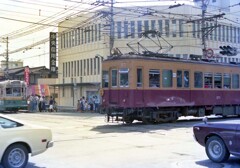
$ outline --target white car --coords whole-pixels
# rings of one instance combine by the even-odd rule
[[[29,152],[33,156],[42,153],[48,149],[48,148],[53,146],[52,133],[50,129],[38,126],[35,126],[18,121],[5,115],[0,114],[0,164],[5,168],[23,168],[27,165],[29,157]]]

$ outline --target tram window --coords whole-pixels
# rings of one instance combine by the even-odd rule
[[[111,85],[112,87],[116,87],[117,85],[117,70],[115,69],[113,70],[112,71],[112,78]]]
[[[238,89],[239,87],[239,74],[233,74],[232,77],[232,88],[234,89]]]
[[[213,82],[213,77],[212,73],[204,73],[204,87],[207,88],[212,88]]]
[[[121,68],[120,70],[119,68],[120,80],[120,87],[128,87],[129,85],[129,81],[128,77],[129,69],[125,68]]]
[[[12,88],[6,88],[6,95],[12,95]]]
[[[203,86],[203,73],[201,72],[194,72],[194,87],[197,88],[202,88]]]
[[[177,73],[177,87],[182,87],[182,71],[178,70]]]
[[[13,90],[13,96],[21,96],[21,88],[14,87]]]
[[[224,77],[224,83],[223,84],[225,89],[230,89],[231,87],[231,78],[230,74],[226,74],[225,72]]]
[[[108,87],[109,79],[108,71],[103,71],[102,74],[102,86],[103,88],[107,88]]]
[[[218,73],[214,74],[214,88],[222,88],[222,74],[221,73]]]
[[[149,70],[149,87],[160,87],[160,71],[158,70],[153,69]]]
[[[163,87],[172,87],[172,70],[163,70],[162,73],[162,83]]]
[[[189,87],[189,71],[184,71],[184,87],[187,88]]]
[[[137,71],[137,87],[142,87],[142,69],[138,68]]]

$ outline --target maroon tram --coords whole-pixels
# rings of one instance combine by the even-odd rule
[[[172,122],[177,120],[181,116],[195,116],[200,117],[213,114],[225,116],[232,115],[240,115],[240,88],[239,83],[240,67],[236,64],[228,64],[199,60],[189,60],[164,57],[159,57],[130,54],[125,54],[120,56],[110,57],[102,62],[102,107],[106,112],[108,120],[112,117],[116,120],[120,120],[126,123],[131,123],[135,120],[142,121],[145,123]]]

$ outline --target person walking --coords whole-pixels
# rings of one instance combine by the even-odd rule
[[[49,112],[53,112],[53,109],[54,101],[51,95],[49,102]]]

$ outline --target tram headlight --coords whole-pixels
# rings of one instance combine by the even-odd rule
[[[124,100],[123,98],[123,102],[126,102],[125,98]]]

